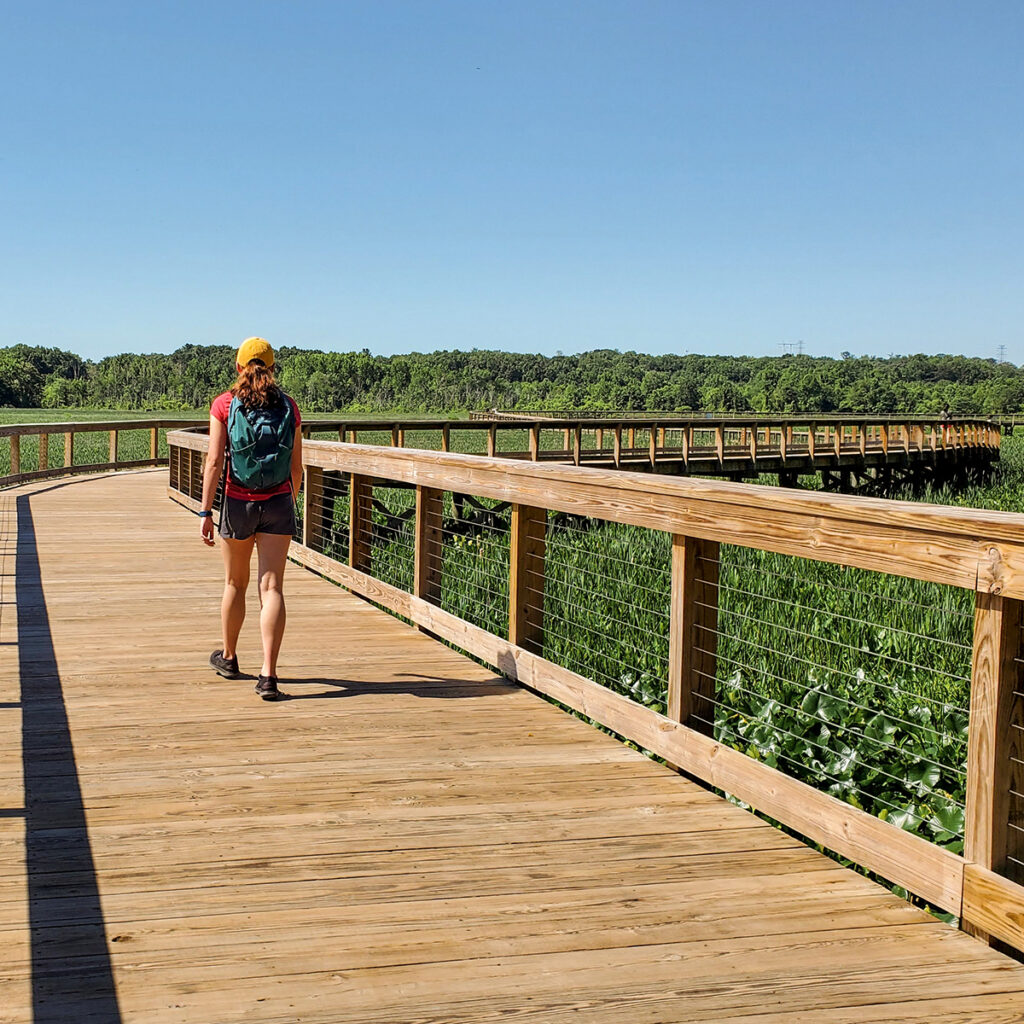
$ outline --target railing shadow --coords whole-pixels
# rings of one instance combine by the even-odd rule
[[[121,1024],[120,1014],[77,768],[41,577],[33,520],[28,496],[17,497],[16,605],[21,695],[26,863],[30,933],[33,1024],[62,1024],[83,1019],[100,1024]]]

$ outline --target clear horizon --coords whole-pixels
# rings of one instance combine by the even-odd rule
[[[0,344],[56,345],[92,359],[123,352],[170,352],[186,343],[231,345],[259,333],[279,346],[392,354],[478,348],[553,355],[603,348],[659,354],[776,355],[800,340],[808,356],[951,353],[1022,362],[1024,203],[1021,196],[1024,8],[1014,2],[857,2],[593,2],[562,5],[443,0],[437,2],[89,4],[46,1],[5,7],[0,110],[6,145],[0,164],[5,245],[0,250]]]

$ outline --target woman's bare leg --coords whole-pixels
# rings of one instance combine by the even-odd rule
[[[256,533],[259,589],[261,607],[260,626],[264,652],[264,659],[260,674],[266,676],[277,676],[277,660],[283,637],[286,615],[283,593],[283,574],[286,566],[288,550],[292,539],[290,535]]]
[[[236,656],[237,641],[245,616],[245,596],[250,574],[251,557],[254,541],[252,537],[244,540],[221,538],[221,545],[225,567],[225,586],[222,601],[223,656],[229,659]]]

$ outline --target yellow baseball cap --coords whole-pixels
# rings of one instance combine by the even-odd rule
[[[244,367],[252,360],[256,359],[262,361],[265,366],[270,367],[274,366],[274,354],[269,342],[259,337],[250,337],[245,340],[239,348],[236,361],[238,365]]]

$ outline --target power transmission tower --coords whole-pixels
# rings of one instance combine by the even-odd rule
[[[997,363],[1002,363],[1006,361],[1006,344],[999,344],[997,350]]]

